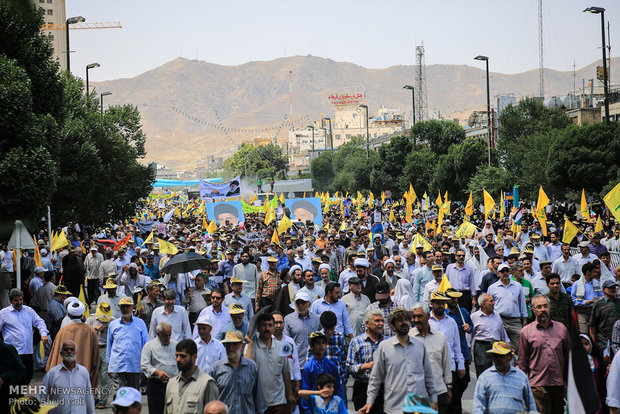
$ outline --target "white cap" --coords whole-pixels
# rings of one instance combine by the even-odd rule
[[[589,241],[583,241],[579,243],[579,247],[581,248],[582,247],[589,247],[590,243]]]
[[[214,325],[212,319],[207,315],[200,315],[195,323],[198,324],[203,324],[212,326]]]
[[[121,387],[117,392],[116,397],[111,404],[115,406],[128,407],[137,402],[141,404],[142,398],[140,391],[132,387]]]
[[[326,269],[331,272],[331,266],[328,264],[324,263],[320,265],[319,266],[319,271],[323,269]]]
[[[503,263],[499,265],[498,270],[498,271],[502,271],[502,270],[506,269],[510,270],[510,266],[508,264],[504,263]]]
[[[370,265],[368,260],[363,258],[358,258],[354,260],[354,265],[355,267],[359,266],[363,267],[368,268]]]
[[[73,300],[69,305],[67,309],[69,315],[72,316],[76,317],[80,316],[84,313],[85,309],[85,305],[79,300]]]
[[[39,266],[40,267],[36,267],[34,271],[35,274],[42,273],[46,272],[47,269],[43,267]]]
[[[306,292],[300,292],[298,291],[295,296],[295,298],[294,302],[296,302],[298,300],[307,301],[305,302],[310,302],[310,297],[308,293]]]
[[[47,249],[44,248],[40,250],[41,257],[42,256],[46,256],[48,252]]]

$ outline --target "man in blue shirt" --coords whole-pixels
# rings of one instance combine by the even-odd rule
[[[153,254],[148,254],[147,257],[147,262],[144,266],[144,270],[143,275],[151,278],[151,280],[159,280],[161,276],[159,269],[159,268],[155,263]]]
[[[134,304],[133,299],[129,297],[122,297],[119,302],[121,313],[121,318],[111,321],[108,327],[106,362],[108,362],[108,371],[112,379],[114,392],[122,387],[127,386],[139,389],[142,374],[142,370],[140,365],[142,348],[149,340],[148,330],[143,320],[133,316]]]
[[[444,313],[456,321],[458,328],[460,339],[460,348],[464,359],[465,369],[465,374],[462,378],[458,375],[453,375],[452,390],[452,397],[449,403],[449,406],[452,412],[462,412],[461,398],[470,381],[469,369],[471,360],[471,354],[465,333],[472,333],[473,324],[469,312],[458,305],[458,298],[461,297],[462,293],[450,288],[445,292],[449,299],[447,303],[448,307]]]
[[[588,333],[588,328],[589,320],[594,302],[602,296],[601,286],[599,280],[595,279],[595,265],[589,262],[582,265],[582,271],[583,275],[576,281],[572,284],[571,291],[571,295],[577,314],[580,333]]]

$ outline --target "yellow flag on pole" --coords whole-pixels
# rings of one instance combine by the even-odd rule
[[[589,218],[589,211],[585,194],[585,189],[582,189],[580,212],[583,217],[587,219]],[[618,188],[618,186],[615,187]]]
[[[287,231],[289,228],[293,226],[293,224],[291,220],[285,215],[283,215],[281,220],[276,231],[280,234]]]
[[[488,220],[488,217],[490,213],[493,209],[495,205],[495,202],[491,196],[486,190],[487,189],[483,189],[484,206],[485,212],[485,221]]]
[[[271,243],[274,244],[280,244],[280,241],[278,236],[278,232],[276,231],[274,231],[271,239]]]
[[[440,192],[438,192],[438,196],[435,202],[439,209],[441,209],[443,203],[442,200]]]
[[[60,249],[69,244],[68,240],[63,230],[60,230],[52,246],[52,251],[55,251]]]
[[[208,224],[206,220],[206,217],[203,217],[202,224],[202,228],[206,230],[207,228],[208,230]]]
[[[572,241],[579,231],[577,227],[567,218],[569,217],[565,217],[565,222],[562,241],[563,243],[568,244]]]
[[[450,290],[451,286],[446,274],[444,273],[442,277],[442,279],[438,288],[438,291],[441,292],[446,292],[449,288]]]
[[[153,230],[152,230],[149,235],[144,241],[141,247],[145,245],[147,243],[151,241],[153,237]]]
[[[471,190],[470,193],[469,198],[465,207],[465,214],[469,216],[472,216],[473,214],[473,195]]]
[[[279,198],[279,200],[283,205],[285,201],[284,196],[282,191],[281,194]]]
[[[88,318],[90,313],[89,310],[89,304],[87,303],[85,294],[84,289],[84,284],[80,285],[80,290],[78,299],[85,305],[85,310],[83,314],[85,318]]]
[[[34,257],[35,263],[37,267],[42,267],[41,257],[40,252],[38,247],[38,243],[36,239],[36,236],[33,236],[35,248],[34,251]]]
[[[217,231],[217,226],[213,219],[212,219],[207,228],[207,232],[210,234],[212,234]]]
[[[393,207],[392,209],[391,207],[388,219],[391,223],[392,222],[395,220],[395,216],[393,211]]]
[[[503,219],[504,217],[505,212],[504,199],[504,194],[502,190],[500,193],[500,219]]]
[[[373,207],[374,205],[374,196],[371,190],[369,197],[368,202],[369,207]]]
[[[597,232],[598,233],[603,231],[604,230],[600,216],[600,214],[597,218],[597,219],[595,227],[595,232]]]
[[[609,209],[611,213],[616,219],[616,220],[620,222],[620,183],[618,183],[608,194],[604,196],[603,200]]]
[[[273,206],[270,206],[267,212],[264,223],[265,225],[269,225],[271,221],[275,220],[276,218],[275,212]]]
[[[416,233],[410,245],[410,251],[414,252],[415,248],[418,244],[422,244],[423,246],[424,251],[430,251],[432,247],[430,243],[422,236],[418,233]]]
[[[409,193],[409,198],[411,203],[413,203],[417,198],[417,196],[413,187],[412,188],[412,184],[410,182]]]
[[[406,206],[406,215],[405,219],[407,223],[411,223],[412,222],[413,214],[413,207],[411,203],[407,203]]]
[[[177,247],[173,244],[162,239],[158,238],[157,238],[159,246],[160,246],[160,253],[165,254],[176,254],[179,252],[178,251]]]
[[[468,221],[464,221],[459,227],[456,232],[455,235],[460,239],[464,237],[468,237],[472,236],[475,232],[476,230],[476,226]]]
[[[538,202],[537,200],[536,209],[539,210],[544,209],[545,206],[549,204],[550,201],[543,189],[542,184],[539,189]]]
[[[547,237],[547,225],[546,221],[547,221],[545,210],[543,207],[542,209],[538,210],[536,210],[535,214],[536,218],[539,222],[540,223],[543,234],[543,236]]]

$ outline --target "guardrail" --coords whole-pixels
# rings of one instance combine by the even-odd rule
[[[618,252],[609,252],[610,254],[610,259],[612,268],[614,268],[618,266],[620,266],[620,253]],[[571,256],[573,256],[579,253],[579,248],[575,247],[570,247]]]

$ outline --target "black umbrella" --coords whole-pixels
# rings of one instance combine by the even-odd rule
[[[176,274],[181,273],[188,273],[194,270],[201,269],[209,269],[210,261],[205,257],[193,252],[180,254],[175,256],[171,259],[162,267],[161,272],[164,273]]]

